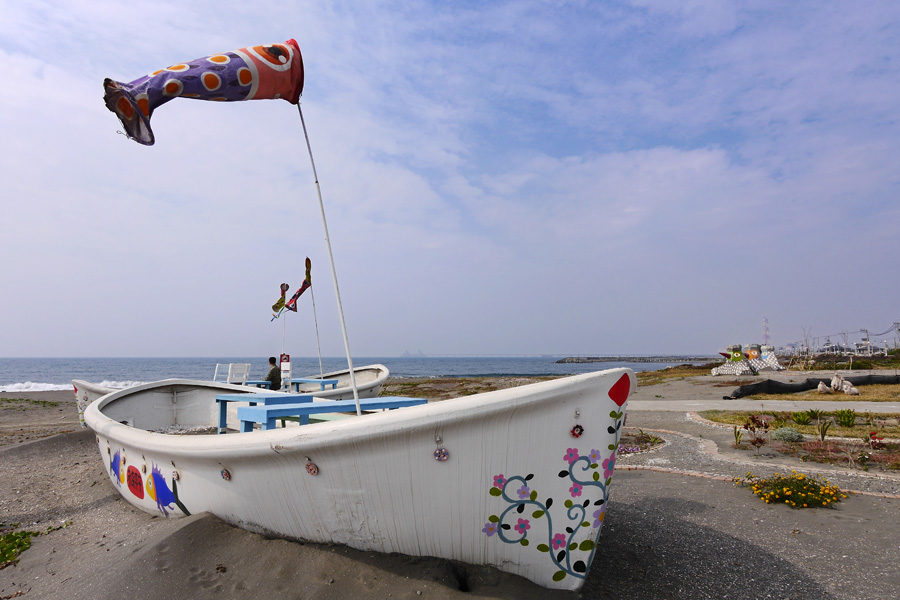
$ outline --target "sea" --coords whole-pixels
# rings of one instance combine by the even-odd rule
[[[169,378],[212,380],[218,363],[223,365],[226,373],[228,363],[251,363],[250,379],[263,379],[268,369],[267,357],[133,358],[0,358],[0,392],[60,391],[73,389],[71,380],[78,379],[112,388],[121,388]],[[354,367],[378,363],[387,366],[392,376],[397,378],[430,377],[535,376],[569,375],[620,367],[629,367],[636,371],[662,369],[682,362],[631,362],[557,363],[561,356],[494,357],[439,357],[404,356],[400,357],[353,357]],[[323,357],[320,363],[317,357],[292,357],[293,372],[302,376],[312,376],[347,368],[346,357]],[[220,366],[220,380],[224,379]]]

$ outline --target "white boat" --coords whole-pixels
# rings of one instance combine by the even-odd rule
[[[82,427],[86,427],[84,420],[84,412],[88,405],[101,397],[118,390],[115,389],[81,380],[72,380],[79,418]]]
[[[305,379],[297,386],[291,385],[291,391],[307,394],[311,394],[319,398],[333,400],[344,400],[353,399],[353,394],[350,382],[349,369],[326,373],[319,377],[313,376]],[[373,364],[354,368],[359,398],[373,398],[378,396],[381,392],[390,375],[389,369],[385,366],[380,364]],[[85,426],[84,411],[91,402],[103,396],[119,390],[82,380],[72,380],[80,423]],[[315,382],[314,379],[331,380],[338,380],[333,386],[329,384],[323,385]]]
[[[173,518],[205,511],[246,530],[295,540],[344,544],[358,549],[443,558],[493,567],[525,577],[547,588],[576,590],[582,586],[598,547],[627,399],[637,382],[631,369],[613,369],[417,406],[313,424],[222,435],[178,435],[156,431],[216,429],[218,393],[238,391],[251,397],[262,390],[207,381],[167,380],[115,391],[88,405],[84,421],[95,432],[99,450],[113,484],[128,502],[149,513]]]
[[[318,398],[334,400],[345,400],[354,398],[348,369],[326,373],[322,375],[305,378],[297,385],[292,384],[291,391],[307,394],[311,394]],[[381,363],[363,366],[354,366],[354,372],[359,398],[373,398],[379,396],[390,375],[389,369]],[[324,385],[316,382],[315,379],[338,381],[334,384],[328,384]],[[299,381],[295,379],[295,383]]]

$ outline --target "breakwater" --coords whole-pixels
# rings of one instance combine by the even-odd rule
[[[716,361],[717,357],[707,356],[603,356],[592,356],[588,357],[577,356],[573,357],[566,357],[555,361],[558,363],[592,363],[615,362],[638,363],[706,363]]]

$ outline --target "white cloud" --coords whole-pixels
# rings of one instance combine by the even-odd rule
[[[413,348],[429,352],[709,352],[759,329],[763,310],[787,341],[800,321],[823,329],[860,326],[853,288],[821,292],[821,282],[838,275],[883,282],[896,252],[896,205],[899,11],[886,3],[862,12],[840,3],[742,6],[712,2],[522,3],[452,6],[432,2],[376,3],[289,2],[260,17],[256,6],[229,8],[206,2],[158,2],[143,8],[140,28],[122,24],[120,5],[109,3],[16,3],[0,0],[0,56],[19,93],[0,96],[5,233],[0,239],[5,279],[15,291],[0,318],[0,355],[163,354],[251,353],[280,342],[280,328],[266,317],[280,282],[298,283],[304,256],[312,257],[326,353],[341,353],[315,189],[296,108],[280,101],[217,105],[175,99],[152,116],[157,145],[149,149],[125,140],[102,101],[102,77],[126,81],[170,63],[251,44],[297,37],[304,55],[307,79],[302,104],[312,141],[354,347],[359,354],[390,354]],[[879,283],[866,307],[874,329],[894,320],[895,283]],[[63,298],[68,310],[21,318]]]

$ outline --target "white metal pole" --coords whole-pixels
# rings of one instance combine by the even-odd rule
[[[349,342],[341,300],[338,282],[328,230],[324,207],[319,182],[317,175],[310,143],[301,108],[298,101],[298,109],[311,163],[323,225],[325,238],[333,279],[338,309],[348,363],[351,384],[356,407],[357,415],[361,415],[360,405],[350,349]]]
[[[314,321],[317,345],[317,350],[320,369],[320,378],[324,378],[324,374],[322,364],[321,350],[320,343],[319,333],[317,321],[317,316],[314,297],[314,290],[312,286],[310,286],[310,290],[312,305],[314,316]]]

